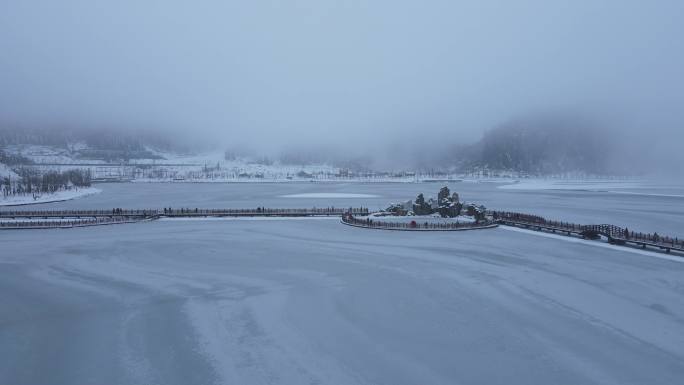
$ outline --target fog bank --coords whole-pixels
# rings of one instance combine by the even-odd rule
[[[575,1],[568,3],[529,0],[464,2],[456,1],[294,1],[290,2],[178,1],[116,1],[68,0],[6,1],[0,10],[0,119],[2,125],[52,128],[77,127],[159,131],[173,136],[229,147],[248,146],[258,151],[276,153],[293,146],[354,149],[354,156],[381,153],[403,148],[420,153],[433,142],[435,147],[478,141],[484,131],[526,115],[561,110],[591,115],[611,130],[619,130],[634,143],[651,143],[652,160],[665,164],[676,162],[682,140],[684,88],[684,27],[680,20],[684,7],[681,1]]]

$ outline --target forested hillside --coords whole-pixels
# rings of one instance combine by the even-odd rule
[[[158,149],[173,149],[177,144],[173,141],[165,137],[147,132],[143,133],[123,132],[104,130],[82,130],[70,129],[62,130],[40,129],[10,128],[0,128],[0,149],[7,146],[22,146],[26,145],[45,146],[70,150],[74,158],[85,159],[92,159],[108,161],[124,161],[132,159],[154,159],[159,157],[147,149],[151,147]]]
[[[610,139],[607,133],[594,127],[547,121],[537,122],[514,122],[486,132],[481,141],[475,145],[477,158],[472,160],[477,164],[492,169],[513,170],[538,175],[579,171],[595,174],[610,173],[609,158],[612,152]]]

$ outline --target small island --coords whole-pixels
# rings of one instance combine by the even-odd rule
[[[489,217],[484,206],[471,203],[461,202],[459,194],[450,192],[449,188],[445,186],[440,189],[436,199],[430,198],[427,201],[422,193],[418,194],[415,200],[409,200],[405,202],[394,203],[382,211],[371,213],[365,216],[355,216],[349,212],[342,217],[342,223],[353,226],[378,229],[397,230],[450,231],[492,228],[497,226],[493,218]]]

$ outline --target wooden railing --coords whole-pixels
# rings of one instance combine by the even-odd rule
[[[34,229],[57,228],[64,228],[79,227],[125,223],[130,223],[140,221],[135,219],[124,217],[99,217],[87,219],[83,218],[79,219],[45,221],[36,220],[24,221],[0,221],[0,229]]]
[[[384,221],[368,218],[357,218],[353,215],[348,213],[342,216],[342,222],[349,225],[360,227],[379,229],[398,230],[421,230],[425,231],[429,230],[436,231],[464,230],[469,229],[477,229],[495,227],[495,223],[491,221],[469,222],[459,222],[435,223],[416,221],[407,222],[389,221]]]
[[[661,248],[668,251],[671,249],[680,250],[684,250],[684,240],[677,237],[665,236],[655,233],[634,232],[622,227],[610,224],[586,225],[560,221],[550,220],[540,216],[522,213],[499,211],[491,211],[487,213],[496,221],[502,224],[509,224],[519,225],[562,233],[570,233],[590,238],[594,238],[600,235],[606,236],[611,243],[628,243],[637,244],[643,246],[647,245]]]
[[[8,211],[0,210],[0,230],[5,229],[61,228],[121,223],[128,223],[165,217],[288,217],[327,216],[341,216],[347,212],[351,212],[358,215],[368,215],[368,208],[337,208],[333,207],[319,208],[287,208],[283,209],[258,207],[259,208],[233,209],[209,209],[191,208],[137,209],[133,210],[116,208],[109,210],[32,210]]]
[[[0,218],[66,218],[89,217],[109,217],[114,216],[137,217],[172,216],[327,216],[340,216],[347,212],[351,212],[358,216],[368,214],[368,208],[338,208],[334,207],[318,208],[271,208],[259,207],[257,208],[230,209],[173,208],[155,209],[123,209],[117,208],[109,210],[14,210],[10,211],[0,210]]]
[[[352,212],[356,215],[368,215],[368,208],[337,208],[333,207],[304,209],[300,208],[260,208],[232,209],[201,209],[197,208],[165,209],[159,211],[159,215],[172,216],[341,216],[348,212]]]

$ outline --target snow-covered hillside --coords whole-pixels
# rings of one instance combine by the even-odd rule
[[[8,166],[1,163],[0,164],[0,178],[4,178],[8,177],[12,178],[16,178],[18,177],[16,173],[9,167]]]
[[[80,198],[95,194],[100,193],[100,189],[92,187],[77,188],[75,187],[68,190],[63,190],[48,194],[27,194],[4,196],[0,195],[0,206],[16,206],[36,204],[59,202]]]
[[[30,145],[19,145],[7,146],[2,150],[9,154],[23,157],[29,161],[31,167],[44,171],[49,170],[62,172],[71,169],[89,169],[95,181],[176,182],[277,182],[300,181],[348,181],[379,182],[388,181],[411,182],[433,178],[434,175],[417,176],[412,172],[401,171],[395,172],[356,172],[326,164],[284,164],[277,161],[265,161],[242,157],[226,160],[224,153],[219,151],[191,154],[176,153],[148,148],[139,153],[148,154],[148,157],[114,161],[86,157],[94,152],[82,143],[77,143],[64,148]],[[445,175],[438,175],[443,179]]]
[[[1,149],[5,152],[12,155],[18,155],[28,159],[37,165],[48,164],[68,164],[91,163],[103,163],[105,161],[89,159],[80,159],[77,151],[88,148],[84,143],[76,143],[66,148],[62,148],[49,146],[33,145],[8,145]]]
[[[103,150],[89,148],[85,143],[78,142],[62,147],[31,145],[13,145],[2,148],[5,153],[26,159],[29,166],[40,171],[55,171],[62,172],[74,169],[89,170],[94,181],[173,182],[272,182],[307,181],[321,182],[332,181],[365,182],[435,182],[464,181],[489,182],[509,184],[514,182],[536,180],[532,176],[504,170],[491,170],[487,168],[473,169],[465,173],[441,172],[422,173],[414,170],[392,170],[365,172],[337,167],[327,164],[284,164],[278,161],[269,161],[262,158],[232,157],[227,160],[224,152],[216,151],[197,153],[176,153],[147,147],[134,153],[139,157],[123,160],[102,159]],[[573,173],[566,173],[553,176],[552,180],[578,180],[595,179],[589,175]],[[16,176],[9,167],[0,164],[0,173],[4,176]],[[511,188],[523,188],[522,184]],[[612,179],[603,177],[598,179]]]

